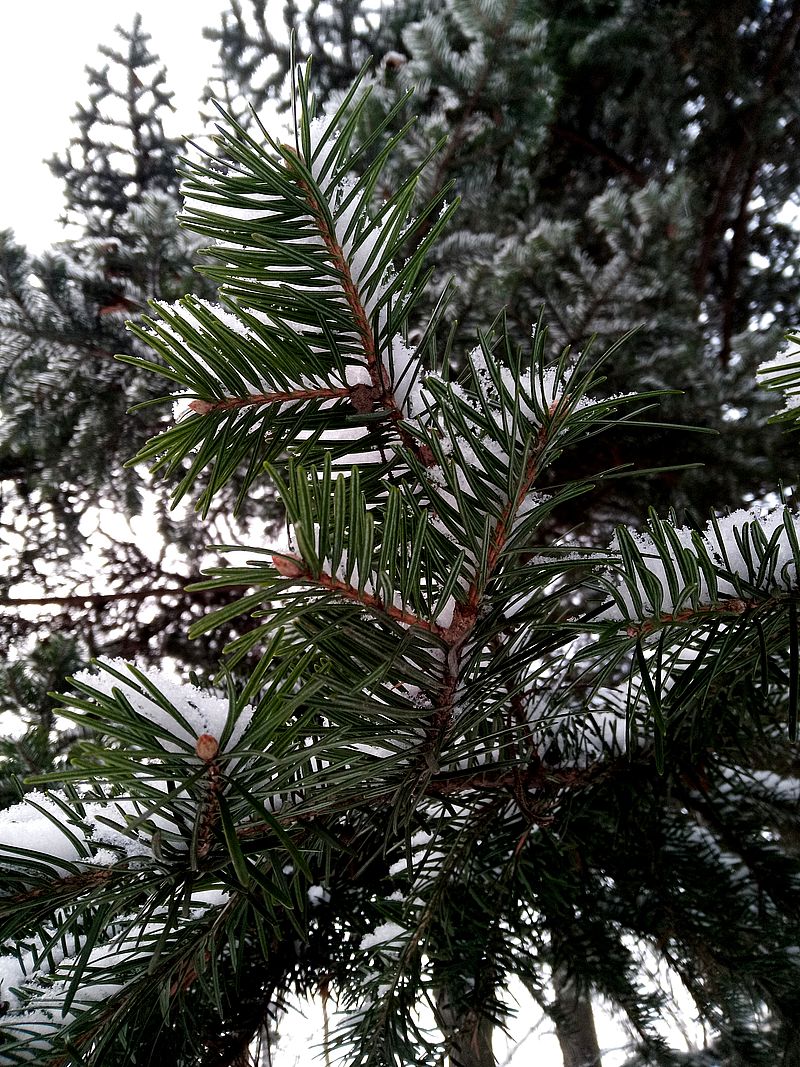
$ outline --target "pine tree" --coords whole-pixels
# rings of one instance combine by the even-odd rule
[[[110,62],[101,68],[86,67],[90,89],[88,104],[79,106],[73,120],[77,130],[64,157],[54,156],[50,163],[53,173],[64,180],[66,207],[64,222],[77,222],[88,236],[103,237],[115,233],[116,221],[149,192],[160,192],[175,196],[178,187],[177,164],[182,144],[164,133],[164,114],[173,110],[172,95],[165,87],[166,75],[164,68],[151,69],[159,60],[149,49],[150,35],[143,31],[141,18],[137,13],[130,31],[118,25],[115,31],[122,40],[120,49],[101,44],[99,51]]]
[[[328,120],[317,119],[305,75],[298,74],[296,130],[288,145],[230,122],[216,140],[229,164],[194,162],[186,177],[187,218],[195,232],[216,239],[204,271],[221,286],[217,306],[188,296],[131,329],[152,354],[123,357],[141,373],[165,380],[170,404],[182,394],[186,412],[139,452],[206,511],[234,479],[241,494],[255,493],[266,469],[278,487],[293,536],[289,551],[255,543],[245,564],[220,566],[203,585],[246,593],[209,617],[196,632],[251,617],[248,630],[231,642],[215,688],[107,658],[77,675],[61,710],[97,737],[73,750],[70,768],[0,816],[2,975],[1,1062],[238,1063],[292,991],[332,989],[344,1005],[335,1047],[350,1063],[490,1063],[489,1031],[509,1016],[502,990],[517,975],[555,1016],[565,1053],[589,989],[601,992],[627,1013],[645,1062],[675,1062],[656,1026],[666,996],[643,988],[639,951],[649,948],[679,974],[731,1063],[797,1057],[797,762],[799,519],[789,507],[732,512],[693,529],[652,513],[641,531],[620,527],[609,547],[541,540],[554,512],[580,495],[588,509],[604,471],[553,486],[546,475],[576,448],[635,425],[652,394],[604,395],[601,375],[621,351],[559,355],[541,322],[525,347],[515,343],[508,315],[486,321],[457,379],[438,337],[446,302],[427,312],[432,284],[425,267],[456,211],[437,197],[415,210],[419,172],[411,171],[376,212],[373,194],[405,134],[382,141],[393,115],[364,142],[353,137],[369,101],[360,84]],[[441,1035],[415,1010],[433,1005]]]
[[[64,178],[69,221],[82,224],[82,234],[35,258],[5,233],[0,236],[0,476],[2,491],[0,554],[0,688],[3,716],[0,749],[0,808],[14,802],[23,778],[62,766],[72,743],[82,735],[55,715],[48,692],[64,687],[64,677],[100,654],[135,657],[154,664],[173,657],[205,676],[218,651],[207,642],[187,642],[186,631],[210,607],[225,602],[184,588],[198,574],[209,540],[231,540],[230,522],[200,524],[195,516],[174,514],[124,462],[164,421],[151,407],[132,419],[126,411],[133,404],[154,399],[147,382],[114,359],[114,354],[138,351],[124,324],[127,317],[146,311],[148,299],[211,291],[191,269],[196,240],[177,225],[177,142],[163,136],[162,116],[169,103],[162,70],[150,79],[147,72],[156,62],[137,17],[130,32],[119,30],[125,49],[102,49],[111,62],[103,71],[90,70],[90,105],[79,108],[80,134],[56,169]]]
[[[90,102],[78,108],[79,135],[54,169],[64,177],[68,220],[81,224],[82,234],[35,258],[5,233],[0,240],[0,381],[2,413],[0,456],[5,529],[0,586],[0,636],[11,667],[21,669],[32,648],[45,647],[52,632],[78,636],[78,651],[86,659],[99,653],[149,656],[152,663],[177,655],[201,670],[209,658],[202,646],[186,644],[185,632],[208,604],[208,597],[185,592],[186,583],[198,573],[208,540],[232,538],[228,517],[215,536],[192,515],[170,514],[166,502],[146,491],[139,472],[125,468],[126,459],[162,424],[163,416],[146,405],[137,417],[127,417],[128,408],[154,399],[152,385],[115,360],[115,354],[142,352],[124,326],[127,317],[145,312],[151,298],[175,299],[190,289],[200,296],[213,290],[191,268],[197,240],[178,226],[177,141],[164,136],[162,118],[171,104],[162,69],[148,73],[157,64],[138,16],[130,31],[117,28],[125,48],[100,48],[110,63],[100,71],[89,67]]]

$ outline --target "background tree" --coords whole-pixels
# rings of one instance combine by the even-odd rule
[[[219,58],[215,73],[203,92],[204,115],[215,122],[218,117],[217,109],[209,110],[208,105],[213,101],[235,116],[240,125],[250,127],[252,112],[261,113],[268,103],[282,110],[289,104],[288,82],[293,48],[296,61],[312,58],[316,91],[322,104],[332,92],[346,91],[367,60],[393,52],[401,46],[401,33],[408,22],[421,15],[424,6],[415,0],[387,4],[366,0],[348,0],[335,4],[323,4],[316,0],[301,6],[291,0],[283,5],[280,25],[275,7],[266,0],[250,0],[246,4],[233,0],[228,10],[223,11],[219,26],[206,28],[203,35],[219,44]]]
[[[43,641],[54,628],[81,633],[86,655],[105,651],[129,655],[145,647],[156,663],[166,654],[186,658],[197,667],[213,658],[201,643],[186,644],[185,633],[207,604],[207,597],[183,592],[188,580],[199,573],[208,542],[234,539],[227,513],[216,532],[214,515],[203,520],[170,511],[164,498],[144,492],[141,473],[125,467],[125,461],[157,427],[162,415],[147,407],[129,418],[126,410],[151,399],[145,383],[112,357],[139,351],[124,322],[144,312],[151,298],[172,299],[187,292],[208,296],[214,288],[191,267],[197,241],[178,225],[178,160],[183,144],[165,133],[164,123],[172,105],[165,74],[137,15],[130,30],[118,26],[119,45],[99,48],[106,65],[87,68],[90,96],[74,115],[78,131],[64,156],[54,156],[50,166],[64,181],[66,219],[78,233],[43,257],[32,257],[6,233],[0,251],[0,382],[3,417],[0,445],[5,530],[2,629],[6,649]],[[267,33],[263,3],[245,15],[239,6],[221,21],[221,59],[230,77],[259,101],[249,78],[247,48],[255,66],[269,66],[273,51],[285,70],[289,52]],[[355,6],[330,17],[313,9],[286,15],[305,40],[321,40],[327,31],[360,42],[376,16]],[[320,58],[317,70],[340,86],[352,77],[352,66],[339,70],[354,43]],[[171,546],[152,559],[141,548],[143,528],[153,531],[152,545]],[[252,34],[246,47],[231,45],[232,26]],[[100,526],[87,551],[87,530]],[[279,96],[278,80],[268,90]]]
[[[207,644],[186,641],[186,631],[208,605],[208,596],[187,593],[184,586],[198,573],[209,541],[232,539],[228,521],[219,525],[169,511],[168,501],[148,488],[141,473],[125,466],[133,451],[164,421],[148,407],[132,417],[127,410],[154,397],[143,380],[114,357],[142,351],[125,327],[126,320],[147,310],[148,300],[212,291],[191,267],[197,241],[180,228],[177,166],[181,143],[164,133],[164,116],[172,107],[164,76],[137,15],[131,30],[117,29],[121,46],[100,48],[108,62],[102,69],[88,68],[90,99],[76,114],[77,133],[64,157],[52,160],[53,171],[64,179],[66,215],[74,236],[43,256],[33,257],[6,232],[0,236],[0,476],[2,480],[0,626],[8,701],[4,710],[19,715],[11,737],[4,741],[0,770],[6,802],[14,794],[13,777],[47,769],[47,752],[57,765],[76,734],[56,721],[46,692],[63,687],[65,673],[102,652],[158,662],[173,656],[204,672],[215,655]]]
[[[176,196],[178,187],[177,168],[181,142],[165,135],[163,115],[174,110],[171,93],[166,89],[166,70],[162,67],[151,70],[158,62],[158,56],[149,50],[150,35],[143,31],[141,16],[136,14],[130,31],[118,25],[121,48],[99,45],[99,52],[110,62],[101,68],[86,67],[90,91],[87,105],[80,105],[72,120],[77,130],[64,156],[54,156],[49,164],[53,173],[64,180],[65,202],[65,221],[77,223],[87,235],[103,238],[115,233],[117,221],[148,192],[159,191]]]
[[[464,347],[487,302],[507,309],[515,336],[522,339],[542,306],[558,340],[580,348],[595,334],[601,346],[636,328],[636,340],[621,349],[607,370],[611,392],[640,386],[678,388],[681,395],[661,405],[662,417],[715,430],[701,449],[708,462],[703,471],[652,479],[647,497],[655,507],[688,505],[702,512],[768,490],[797,466],[782,437],[764,428],[770,405],[753,386],[755,369],[777,346],[782,323],[795,321],[798,305],[798,233],[791,211],[800,183],[796,152],[799,9],[795,3],[683,4],[564,4],[453,0],[404,31],[406,63],[381,67],[375,77],[377,119],[404,88],[416,89],[405,113],[419,115],[414,133],[394,163],[401,171],[420,162],[441,137],[446,145],[425,171],[425,195],[452,182],[462,204],[457,225],[437,253],[443,277],[459,278],[452,311],[464,325]],[[653,431],[649,440],[618,441],[608,463],[695,459],[695,442],[686,436]],[[631,513],[624,487],[611,484],[605,505],[598,505],[596,520],[625,519]],[[397,181],[390,171],[382,195]]]

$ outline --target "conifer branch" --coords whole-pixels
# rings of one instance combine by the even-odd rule
[[[468,137],[473,117],[478,110],[496,63],[496,56],[488,50],[480,73],[455,125],[450,132],[445,149],[438,159],[432,185],[433,193],[438,194],[447,185],[448,172]],[[517,14],[520,0],[510,0],[503,17],[500,21],[492,21],[490,39],[495,47],[501,48],[508,32]],[[431,224],[430,221],[423,225],[416,238],[417,243],[423,239]]]
[[[206,795],[199,820],[199,828],[197,836],[197,858],[204,859],[212,848],[214,829],[219,817],[219,794],[221,787],[220,777],[221,769],[216,757],[219,751],[219,741],[212,735],[204,733],[199,736],[195,745],[195,752],[206,765],[205,776]]]
[[[548,427],[542,426],[531,449],[522,481],[514,499],[507,502],[496,522],[489,544],[482,584],[476,574],[468,589],[466,602],[457,604],[454,611],[452,623],[443,636],[449,647],[446,657],[441,699],[431,721],[423,751],[426,762],[431,764],[432,754],[449,730],[453,720],[455,696],[459,683],[462,649],[477,621],[484,590],[494,573],[508,538],[513,518],[532,488],[539,472],[539,459],[549,440],[549,430],[557,423],[554,417]]]
[[[430,449],[416,440],[402,424],[406,417],[393,392],[387,371],[381,361],[373,330],[357,285],[352,276],[349,262],[341,244],[329,225],[327,216],[313,190],[303,178],[298,178],[298,184],[306,198],[311,216],[314,220],[335,268],[339,274],[345,299],[350,310],[372,384],[371,397],[373,406],[386,412],[403,444],[427,467],[434,466],[436,462]],[[284,146],[290,160],[297,155],[293,147]]]
[[[94,869],[53,880],[46,886],[35,887],[24,892],[2,897],[0,901],[0,916],[12,914],[21,906],[27,905],[34,901],[40,900],[45,901],[46,907],[50,907],[54,898],[78,896],[88,890],[93,889],[127,873],[110,868]]]
[[[675,613],[660,613],[657,618],[646,620],[639,624],[626,624],[626,634],[631,637],[643,637],[651,634],[663,626],[675,623],[689,622],[695,619],[711,616],[740,615],[764,606],[765,600],[745,600],[737,598],[731,598],[712,604],[700,604],[694,608],[688,608]]]
[[[177,499],[209,470],[202,507],[235,479],[238,505],[257,517],[264,498],[249,491],[266,469],[274,477],[300,557],[254,548],[255,560],[218,570],[191,591],[246,588],[194,630],[201,634],[251,613],[256,625],[237,626],[213,687],[115,661],[74,677],[75,694],[60,698],[74,722],[103,731],[62,776],[67,788],[21,798],[0,826],[0,865],[15,896],[0,900],[8,944],[34,945],[31,959],[2,959],[2,1054],[44,1056],[49,1064],[123,1056],[133,1033],[147,1055],[167,1051],[234,1062],[263,1021],[267,1001],[341,982],[355,1011],[334,1041],[354,1063],[425,1062],[433,1055],[407,1024],[435,988],[454,991],[442,1055],[458,1058],[503,1016],[499,995],[510,976],[555,983],[563,952],[583,961],[587,988],[609,985],[644,1040],[651,1032],[624,939],[632,931],[685,968],[727,966],[697,915],[752,913],[753,894],[723,849],[745,831],[758,877],[760,938],[776,975],[784,947],[797,944],[797,892],[755,830],[792,803],[798,789],[770,730],[794,715],[800,675],[795,607],[800,571],[800,518],[789,509],[715,517],[705,535],[652,513],[647,531],[621,526],[608,552],[564,544],[551,541],[553,515],[564,529],[564,506],[591,483],[563,476],[562,454],[618,424],[616,384],[590,397],[598,380],[584,357],[549,362],[541,329],[528,356],[507,326],[516,319],[528,334],[521,307],[478,336],[469,378],[447,380],[460,337],[433,355],[442,319],[435,311],[415,352],[408,341],[429,296],[423,262],[450,215],[410,217],[421,163],[374,218],[368,206],[402,133],[381,147],[403,103],[359,145],[357,86],[327,124],[318,118],[302,71],[295,82],[298,151],[259,143],[237,125],[217,139],[232,166],[190,169],[190,225],[219,241],[209,276],[225,284],[223,307],[188,298],[135,335],[161,357],[127,361],[165,379],[199,418],[180,419],[141,454],[180,479]],[[502,0],[496,19],[464,26],[469,52],[445,168],[462,156],[476,117],[488,124],[487,150],[505,154],[507,78],[492,78],[504,39],[546,30],[515,0]],[[563,309],[564,336],[637,293],[616,292],[626,264],[649,269],[628,209],[652,214],[656,191],[594,203],[601,235],[626,237],[590,294]],[[158,590],[139,567],[129,578],[134,592],[0,600],[0,606],[137,604],[153,595],[186,607],[180,585]],[[747,252],[747,211],[743,205],[728,267],[731,286]],[[405,464],[386,463],[386,439],[404,447]],[[765,67],[793,0],[774,19]],[[792,369],[779,359],[769,375],[783,384]],[[63,959],[46,958],[57,937],[70,949]],[[700,1013],[716,995],[695,983]],[[641,909],[643,890],[667,907]],[[756,750],[762,770],[737,765]],[[411,259],[397,259],[422,234]]]
[[[333,593],[347,600],[355,601],[372,610],[384,615],[403,625],[424,629],[446,639],[449,631],[433,622],[420,617],[411,612],[386,603],[379,597],[356,587],[323,571],[315,575],[299,557],[273,556],[273,564],[283,576],[304,581]]]
[[[751,187],[760,168],[766,143],[760,128],[768,106],[785,89],[779,80],[788,58],[796,47],[800,24],[800,4],[795,0],[778,37],[777,43],[766,70],[760,94],[747,110],[736,116],[736,138],[725,165],[721,169],[712,205],[706,219],[694,273],[695,290],[702,298],[705,290],[720,232],[729,213],[730,201],[735,195],[742,172],[747,165],[744,182],[738,197],[740,208],[746,210],[748,201],[747,190]],[[741,257],[741,252],[732,250],[727,283],[729,289],[735,289],[735,276]],[[720,356],[723,361],[728,358],[728,351],[723,343]],[[776,7],[774,18],[782,17],[781,9]]]
[[[188,407],[197,414],[204,415],[222,411],[229,411],[244,407],[250,407],[304,400],[327,399],[351,396],[355,387],[309,388],[259,394],[253,394],[241,397],[228,397],[215,401],[196,399],[189,403]]]

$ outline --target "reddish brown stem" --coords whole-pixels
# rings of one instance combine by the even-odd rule
[[[394,395],[385,369],[380,360],[373,331],[357,285],[352,276],[349,263],[342,247],[329,225],[327,217],[309,184],[301,178],[298,183],[306,197],[310,213],[316,224],[334,266],[340,276],[343,291],[356,328],[372,383],[372,404],[383,409],[394,424],[402,442],[427,467],[436,465],[435,457],[427,446],[419,444],[403,425],[404,415]],[[294,155],[294,150],[289,148],[289,152]]]
[[[733,598],[715,604],[699,605],[695,608],[688,608],[676,613],[662,613],[656,618],[638,623],[632,623],[627,626],[627,632],[630,637],[646,636],[654,631],[661,625],[672,623],[688,621],[695,618],[699,615],[721,615],[730,614],[741,615],[747,611],[758,607],[762,602],[754,600],[747,601]]]
[[[452,724],[454,701],[459,679],[461,650],[476,622],[485,586],[492,576],[508,538],[513,517],[525,499],[538,474],[538,459],[547,440],[547,429],[542,426],[528,461],[522,483],[515,498],[507,502],[495,526],[489,546],[483,583],[479,584],[477,578],[471,583],[465,603],[457,605],[451,626],[442,635],[450,646],[446,659],[441,698],[428,730],[424,752],[429,765],[436,766],[431,757],[440,740]]]
[[[336,388],[312,388],[260,394],[252,394],[242,397],[229,397],[216,401],[208,401],[201,399],[197,399],[188,404],[191,410],[202,415],[220,411],[226,411],[249,406],[255,406],[309,399],[324,399],[349,396],[351,392],[350,386]]]
[[[315,576],[299,558],[274,557],[272,562],[283,576],[310,582],[330,591],[346,599],[354,601],[385,615],[394,620],[405,625],[419,627],[444,638],[449,631],[433,622],[422,618],[412,613],[385,603],[380,597],[358,589],[348,583],[323,572]]]

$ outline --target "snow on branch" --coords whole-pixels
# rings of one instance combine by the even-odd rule
[[[800,518],[784,506],[766,514],[757,508],[739,510],[725,516],[712,518],[702,532],[651,516],[647,529],[640,532],[620,526],[609,549],[617,555],[618,563],[600,578],[601,588],[611,596],[613,602],[599,617],[599,621],[688,620],[698,612],[717,610],[740,613],[761,600],[797,589],[800,563]]]
[[[757,369],[757,378],[762,386],[768,389],[783,392],[786,406],[774,416],[774,420],[784,420],[789,419],[796,421],[800,414],[800,340],[800,332],[791,332],[786,335],[786,342],[783,348],[773,359],[763,362]]]

